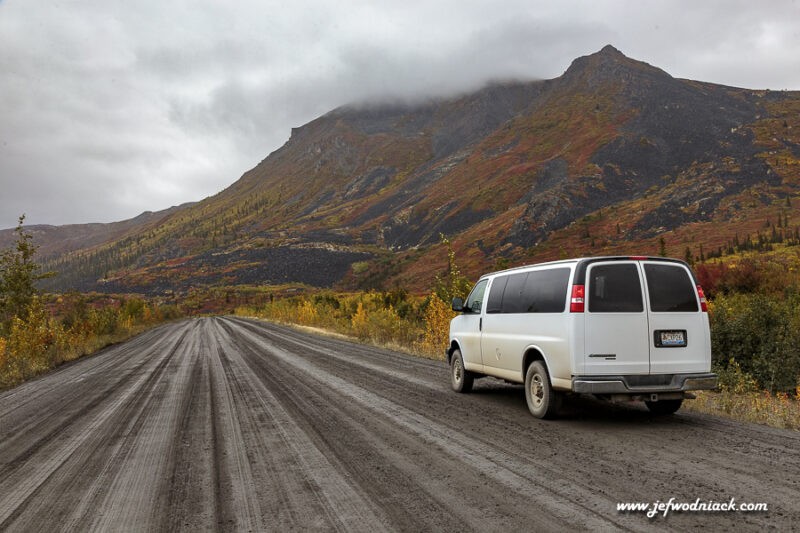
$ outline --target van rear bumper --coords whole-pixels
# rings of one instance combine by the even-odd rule
[[[718,375],[713,373],[698,373],[696,374],[669,374],[647,375],[630,375],[576,376],[572,377],[572,391],[577,393],[590,394],[633,394],[689,391],[715,389],[718,384]]]

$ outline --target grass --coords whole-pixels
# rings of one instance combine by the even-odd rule
[[[800,385],[793,396],[787,393],[777,393],[773,395],[768,391],[757,392],[701,391],[696,393],[697,399],[684,403],[684,408],[689,410],[772,427],[800,431]]]

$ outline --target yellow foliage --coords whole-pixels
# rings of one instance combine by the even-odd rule
[[[35,298],[23,318],[13,317],[7,338],[0,338],[0,389],[13,386],[62,363],[95,351],[110,343],[124,339],[141,330],[143,324],[151,323],[163,316],[160,309],[144,305],[131,306],[133,314],[112,306],[90,309],[84,317],[73,322],[67,329],[63,323],[51,317],[40,301]]]
[[[59,329],[49,318],[46,311],[38,301],[34,301],[25,320],[15,316],[12,320],[10,333],[5,348],[6,355],[0,368],[0,385],[12,385],[47,370],[54,365],[53,356],[56,352],[54,348],[60,333]]]
[[[367,314],[364,308],[363,302],[359,301],[355,312],[351,319],[351,327],[354,335],[360,339],[364,340],[369,338],[369,327]]]
[[[297,321],[301,324],[306,325],[312,325],[316,323],[319,316],[317,310],[312,302],[306,300],[299,306],[298,311]]]
[[[424,328],[423,337],[420,347],[426,354],[442,357],[449,340],[449,326],[450,322],[455,315],[449,306],[446,305],[444,301],[432,294],[424,316]]]
[[[371,311],[367,315],[367,338],[375,343],[382,344],[401,342],[403,325],[394,308],[391,305],[385,308],[379,307]]]

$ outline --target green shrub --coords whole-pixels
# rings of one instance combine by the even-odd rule
[[[774,393],[778,391],[790,392],[794,390],[800,371],[800,296],[794,293],[782,298],[760,294],[744,294],[718,295],[713,302],[710,315],[712,338],[712,351],[716,367],[725,371],[732,361],[739,365],[742,371],[755,379],[759,387]]]

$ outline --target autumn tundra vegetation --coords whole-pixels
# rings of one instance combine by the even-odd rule
[[[34,258],[36,247],[30,234],[23,229],[24,215],[16,229],[16,243],[0,255],[0,389],[11,387],[64,363],[95,352],[102,347],[124,340],[148,327],[178,316],[177,308],[172,305],[158,305],[141,298],[128,296],[86,295],[75,293],[60,295],[43,295],[36,289],[36,282],[50,274],[41,272]]]
[[[454,296],[464,297],[473,284],[459,269],[452,244],[442,236],[441,251],[447,258],[447,268],[437,276],[428,294],[413,294],[401,287],[383,291],[341,292],[297,286],[210,289],[190,294],[181,301],[166,302],[134,296],[71,293],[42,295],[36,288],[36,281],[48,276],[33,259],[37,248],[23,228],[21,216],[15,244],[0,255],[0,388],[11,387],[57,366],[120,341],[157,324],[186,315],[228,312],[345,335],[361,341],[431,358],[443,358],[450,320],[454,315],[449,303]],[[800,257],[779,246],[766,250],[747,250],[713,259],[689,258],[709,298],[714,370],[720,374],[720,390],[699,393],[696,401],[687,403],[688,408],[781,427],[800,429]]]

